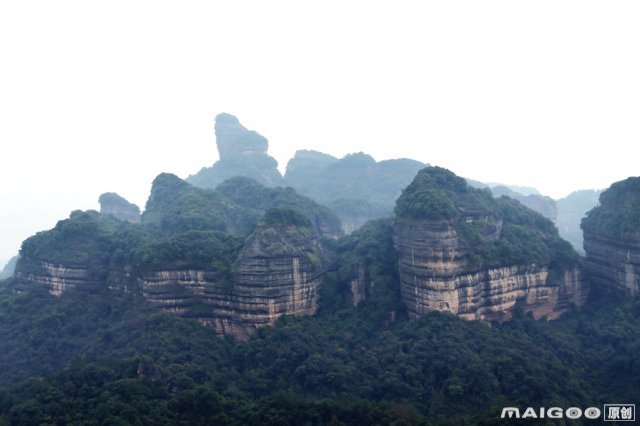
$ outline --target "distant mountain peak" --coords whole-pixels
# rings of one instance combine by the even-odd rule
[[[216,141],[220,159],[223,160],[240,154],[255,153],[266,154],[268,149],[268,141],[265,137],[254,131],[249,130],[242,125],[236,116],[226,113],[221,113],[216,116],[215,123],[215,129]]]

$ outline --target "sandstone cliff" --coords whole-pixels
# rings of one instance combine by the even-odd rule
[[[587,295],[587,288],[582,279],[576,255],[567,243],[559,238],[553,224],[536,213],[507,198],[494,200],[488,191],[470,188],[464,180],[443,169],[427,168],[421,171],[411,185],[404,191],[397,204],[394,241],[399,255],[400,282],[403,301],[412,317],[418,317],[431,310],[448,311],[466,319],[499,320],[508,318],[513,307],[517,305],[539,317],[555,318],[572,304],[583,305]]]
[[[632,297],[639,293],[640,289],[640,177],[631,177],[625,180],[615,183],[600,195],[600,205],[588,212],[587,216],[582,220],[582,226],[584,233],[584,247],[586,254],[586,263],[593,285],[605,291],[614,292]]]
[[[52,230],[39,233],[24,242],[14,281],[17,287],[36,284],[46,287],[51,294],[58,296],[67,291],[122,291],[141,295],[158,308],[211,325],[219,335],[231,335],[245,340],[259,327],[272,324],[281,315],[311,315],[317,310],[317,291],[326,267],[324,252],[319,240],[328,225],[322,222],[324,210],[306,198],[287,192],[279,193],[254,183],[250,196],[264,195],[264,202],[254,204],[251,215],[246,216],[246,209],[233,202],[234,195],[196,188],[172,175],[163,174],[156,179],[141,225],[133,224],[93,211],[72,213],[69,219],[60,221]],[[285,208],[292,200],[300,202],[295,209]],[[249,233],[236,234],[240,229],[250,229]],[[338,225],[328,229],[340,230]]]

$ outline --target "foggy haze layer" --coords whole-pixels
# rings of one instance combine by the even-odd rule
[[[635,157],[629,151],[639,140],[640,58],[634,41],[640,39],[637,2],[541,2],[526,4],[502,1],[481,4],[469,1],[439,4],[405,4],[324,2],[314,6],[288,2],[235,2],[231,4],[154,2],[8,1],[0,3],[0,102],[2,161],[0,169],[0,259],[10,259],[27,236],[53,226],[75,209],[96,209],[99,194],[113,190],[143,208],[152,179],[163,171],[186,177],[217,160],[212,118],[224,111],[237,115],[246,126],[269,138],[270,154],[278,160],[281,171],[297,149],[315,149],[338,157],[362,150],[378,160],[405,157],[440,166],[476,180],[530,186],[556,199],[583,188],[604,188],[615,181],[639,174]]]

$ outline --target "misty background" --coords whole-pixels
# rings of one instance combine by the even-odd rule
[[[338,156],[363,150],[377,160],[406,157],[452,169],[456,174],[483,181],[531,186],[557,199],[577,189],[604,188],[618,180],[639,174],[634,149],[639,139],[640,94],[639,5],[631,1],[609,3],[582,1],[521,3],[505,1],[403,2],[391,5],[387,2],[284,2],[48,1],[3,1],[0,5],[0,137],[2,157],[0,172],[0,265],[16,254],[23,239],[40,230],[47,229],[76,209],[98,208],[98,195],[113,190],[143,208],[154,176],[166,170],[184,178],[217,161],[212,118],[227,111],[269,139],[269,153],[278,160],[282,172],[296,149],[313,149]]]

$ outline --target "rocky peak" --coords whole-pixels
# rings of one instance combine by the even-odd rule
[[[256,132],[246,129],[235,116],[223,112],[216,117],[215,124],[216,143],[220,159],[210,167],[204,167],[197,173],[188,177],[186,181],[198,187],[211,189],[215,188],[224,181],[233,177],[240,176],[251,178],[266,186],[282,186],[283,178],[278,169],[278,164],[276,160],[267,154],[268,146],[268,140]]]
[[[579,305],[585,302],[587,288],[582,283],[577,255],[566,241],[561,240],[552,222],[514,200],[506,197],[494,199],[489,190],[472,188],[465,180],[443,168],[429,167],[420,171],[397,201],[394,240],[399,256],[399,267],[402,297],[411,317],[418,317],[431,310],[447,311],[466,319],[499,320],[509,318],[511,309],[517,304],[539,316],[556,317],[571,304]]]
[[[220,160],[224,160],[230,157],[243,154],[252,153],[266,154],[268,149],[268,140],[257,132],[249,130],[243,126],[235,116],[225,113],[220,113],[215,120],[215,129],[216,141]]]
[[[615,183],[600,195],[600,205],[589,211],[583,220],[581,225],[584,232],[584,247],[586,254],[586,264],[593,282],[600,288],[609,291],[613,291],[633,296],[640,292],[640,177],[631,177],[625,180]]]
[[[110,215],[119,219],[128,221],[134,223],[140,223],[140,210],[138,206],[127,201],[126,199],[115,193],[109,192],[108,193],[104,193],[99,197],[100,209],[100,214]]]

